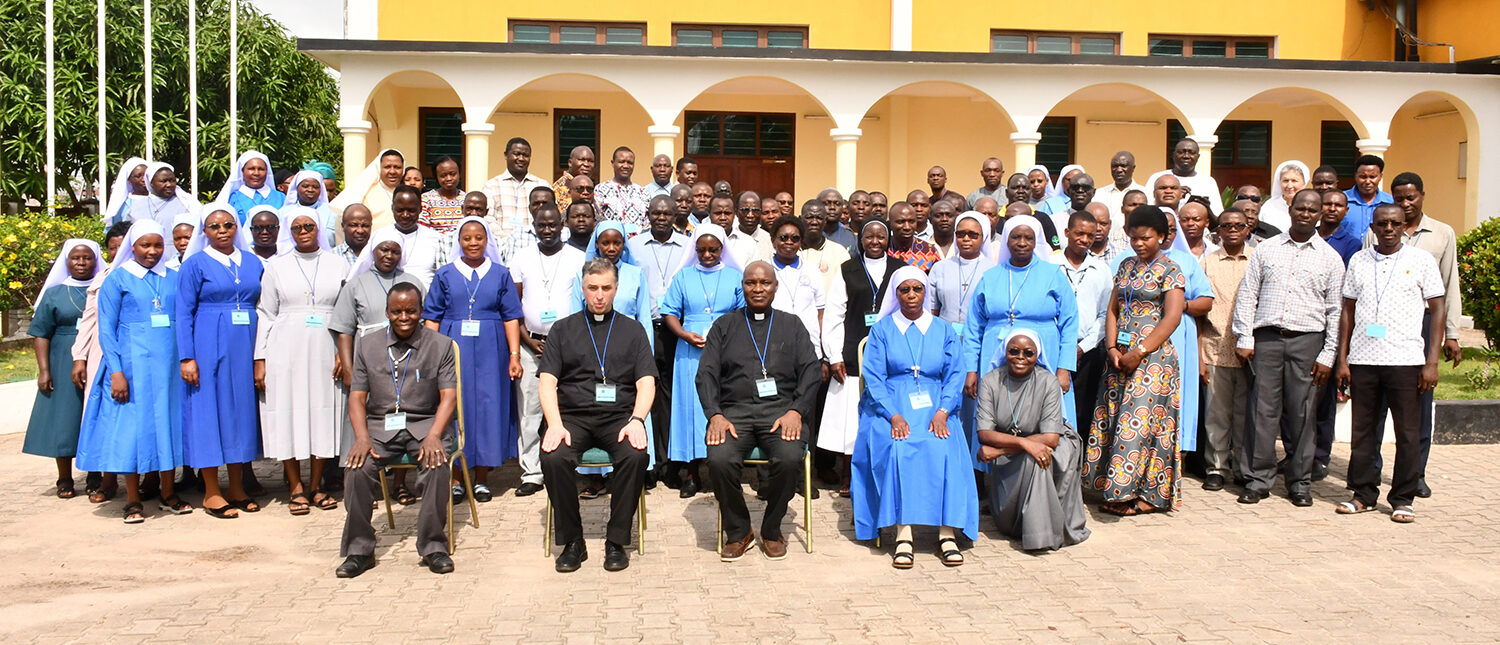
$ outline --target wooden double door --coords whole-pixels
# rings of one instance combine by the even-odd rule
[[[782,191],[793,192],[795,183],[795,137],[796,115],[792,113],[703,112],[690,111],[685,114],[686,154],[697,162],[700,180],[711,184],[720,180],[727,180],[736,194],[745,190],[754,190],[764,198]]]

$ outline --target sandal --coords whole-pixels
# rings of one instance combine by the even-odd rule
[[[956,540],[952,538],[945,538],[939,541],[939,547],[942,563],[947,566],[952,567],[961,566],[964,562],[964,557],[958,547]]]
[[[113,500],[118,494],[118,485],[110,487],[102,488],[96,490],[89,494],[89,501],[94,504],[104,503]]]
[[[410,505],[416,502],[418,498],[403,484],[396,489],[394,500],[399,504],[405,506]]]
[[[1101,511],[1114,515],[1122,517],[1128,517],[1138,515],[1140,511],[1134,504],[1127,505],[1121,502],[1106,502],[1099,507]]]
[[[76,496],[76,492],[74,480],[70,478],[62,478],[57,480],[57,487],[56,494],[59,499],[70,499]]]
[[[85,481],[85,494],[90,495],[97,491],[102,486],[103,474],[99,472],[88,472]]]
[[[288,505],[289,513],[294,516],[301,516],[306,515],[310,512],[311,502],[305,493],[297,493],[290,495]]]
[[[126,505],[123,510],[123,522],[126,524],[136,524],[144,522],[145,518],[143,514],[144,508],[142,503],[138,502],[131,502]]]
[[[243,511],[251,513],[260,512],[261,507],[253,497],[249,497],[239,500],[227,500],[230,505]]]
[[[476,502],[484,503],[492,500],[492,493],[487,484],[480,482],[482,483],[474,483],[472,491],[473,497]]]
[[[595,481],[591,481],[579,494],[579,499],[586,500],[592,500],[601,497],[604,493],[604,486],[601,482]],[[478,499],[477,494],[478,489],[482,484],[475,486],[476,490],[476,499]]]
[[[1407,524],[1416,521],[1416,515],[1411,506],[1403,505],[1394,509],[1391,515],[1392,522]]]
[[[895,545],[895,549],[892,558],[892,566],[897,569],[911,569],[914,565],[914,555],[913,542],[909,540],[898,540]],[[908,550],[902,551],[904,545]]]
[[[339,504],[337,500],[331,495],[322,489],[315,489],[313,492],[312,503],[321,510],[327,511],[336,510]]]
[[[191,513],[195,509],[192,505],[182,500],[178,494],[175,493],[160,500],[160,509],[175,515],[183,515]]]
[[[236,519],[239,517],[237,508],[231,504],[225,504],[224,506],[216,507],[210,507],[206,505],[202,508],[209,516],[221,519]],[[229,513],[234,510],[234,514]]]
[[[1369,512],[1375,510],[1375,505],[1366,505],[1356,499],[1352,499],[1347,501],[1339,503],[1335,510],[1337,514],[1349,515]]]

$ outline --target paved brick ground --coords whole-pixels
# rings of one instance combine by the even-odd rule
[[[0,488],[10,493],[0,505],[0,637],[6,642],[434,642],[820,642],[1150,641],[1155,642],[1492,642],[1500,638],[1500,512],[1491,501],[1500,484],[1500,446],[1439,446],[1432,449],[1433,500],[1420,500],[1418,524],[1398,527],[1383,513],[1336,517],[1332,506],[1345,497],[1341,475],[1315,485],[1316,507],[1299,510],[1278,496],[1250,508],[1237,505],[1231,492],[1208,494],[1189,481],[1182,512],[1121,520],[1095,514],[1091,540],[1060,552],[1031,556],[987,529],[957,570],[940,566],[933,532],[919,532],[917,568],[896,572],[882,552],[852,540],[849,503],[826,495],[814,504],[814,555],[803,553],[798,529],[788,559],[770,563],[757,555],[727,566],[713,556],[715,505],[708,494],[686,501],[664,488],[649,497],[647,551],[624,573],[602,571],[603,500],[584,504],[592,558],[578,574],[556,575],[541,550],[543,496],[513,498],[514,472],[493,476],[505,493],[481,507],[481,527],[460,527],[456,574],[435,577],[419,565],[411,537],[416,508],[399,510],[396,531],[381,530],[378,568],[353,581],[333,577],[343,510],[289,517],[281,486],[264,512],[229,522],[196,513],[183,517],[152,515],[144,525],[124,526],[118,519],[121,501],[98,506],[51,497],[52,467],[48,461],[19,454],[20,435],[0,436]],[[1347,446],[1336,447],[1335,472],[1342,473]],[[268,463],[258,469],[265,482],[279,481]]]

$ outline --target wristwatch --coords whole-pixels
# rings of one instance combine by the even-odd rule
[[[644,427],[645,424],[645,419],[640,417],[635,416],[631,416],[627,422],[632,421],[640,421]]]

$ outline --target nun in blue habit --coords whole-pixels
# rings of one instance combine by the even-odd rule
[[[218,199],[227,202],[235,211],[238,225],[245,226],[250,209],[256,206],[268,205],[280,209],[287,201],[287,196],[278,190],[273,183],[274,174],[268,157],[262,153],[254,150],[247,150],[236,160],[234,170],[218,194]]]

